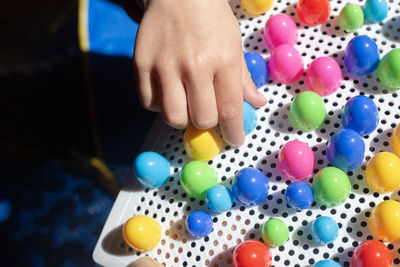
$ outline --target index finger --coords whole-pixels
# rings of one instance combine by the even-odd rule
[[[215,77],[214,84],[215,94],[217,103],[219,123],[224,140],[231,145],[237,147],[241,146],[244,142],[245,134],[243,128],[243,94],[240,64],[239,64],[233,68],[225,68],[217,73]]]

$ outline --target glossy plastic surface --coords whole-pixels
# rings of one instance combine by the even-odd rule
[[[339,88],[341,84],[343,79],[341,70],[339,64],[335,60],[330,57],[319,57],[312,62],[308,68],[306,72],[306,84],[308,89],[322,96],[326,96],[336,92]]]
[[[354,250],[353,255],[351,259],[351,267],[392,267],[392,256],[390,251],[386,245],[381,242],[377,240],[368,240],[363,242]]]
[[[306,91],[297,95],[291,104],[290,109],[289,118],[294,127],[298,129],[306,132],[314,130],[319,128],[324,122],[327,114],[323,100],[318,94],[311,91]]]
[[[374,131],[377,127],[379,123],[379,113],[377,107],[372,99],[362,95],[351,97],[345,105],[342,112],[342,124],[344,128],[348,128],[354,130],[362,136],[368,135]]]
[[[170,164],[166,158],[159,154],[155,152],[148,151],[142,153],[138,155],[134,162],[133,167],[133,171],[134,175],[139,182],[145,187],[153,189],[161,186],[167,181],[170,176]]]
[[[283,44],[291,45],[295,45],[298,39],[298,32],[297,27],[294,21],[290,17],[285,14],[278,14],[271,16],[268,20],[265,25],[263,34],[264,40],[268,48],[272,50],[279,46]]]
[[[388,12],[388,8],[387,1],[385,0],[367,0],[364,6],[364,13],[365,19],[371,22],[375,23],[383,21],[387,16]]]
[[[343,170],[351,170],[356,168],[360,166],[363,161],[364,157],[365,147],[362,137],[355,131],[351,129],[342,129],[335,133],[331,138],[328,143],[327,148],[327,158],[330,163],[334,166]]]
[[[264,201],[268,195],[269,187],[268,180],[264,173],[259,170],[255,168],[244,168],[237,173],[233,182],[232,191],[235,198],[238,201],[242,204],[247,206],[251,206],[256,205]]]
[[[263,57],[259,54],[255,52],[246,52],[244,54],[246,65],[250,73],[252,80],[257,88],[259,88],[266,84],[268,80],[269,73],[268,72],[267,65]]]
[[[271,247],[278,247],[283,245],[288,241],[289,237],[289,231],[288,227],[282,220],[274,218],[271,218],[264,224],[261,231],[261,235],[263,239],[264,243]]]
[[[341,170],[337,168],[333,167],[326,167],[321,170],[315,175],[314,180],[312,185],[312,189],[314,196],[315,200],[322,205],[329,207],[337,206],[345,202],[348,198],[350,194],[351,190],[351,185],[348,176]]]
[[[230,189],[222,185],[216,185],[208,189],[208,190],[205,197],[206,203],[209,209],[213,211],[213,212],[217,212],[219,213],[224,212],[228,210],[232,207],[234,199],[232,193]]]
[[[332,218],[325,216],[321,216],[314,221],[311,226],[311,235],[314,241],[319,244],[323,245],[326,244],[331,243],[337,238],[338,234],[339,228],[337,224]]]
[[[400,122],[395,128],[395,129],[392,134],[391,139],[391,145],[395,153],[399,156],[400,156]]]
[[[207,213],[206,212],[197,210],[190,213],[187,217],[185,221],[186,229],[191,236],[195,238],[202,238],[208,236],[211,232],[213,228],[213,221],[211,216]]]
[[[323,23],[327,21],[329,17],[331,11],[330,4],[330,0],[300,0],[297,5],[296,12],[298,17],[301,22],[307,25],[311,26],[315,26]]]
[[[391,242],[400,239],[400,202],[393,200],[385,200],[375,207],[371,213],[370,217],[368,221],[368,225],[371,232],[375,237],[382,240],[386,242]]]
[[[366,169],[365,175],[366,181],[368,185],[371,189],[380,193],[384,193],[391,192],[395,190],[400,187],[400,158],[396,155],[390,152],[381,152],[373,156],[373,157],[369,162]]]
[[[235,249],[233,253],[233,263],[234,267],[270,267],[272,264],[272,255],[270,250],[267,245],[259,241],[255,240],[248,240],[239,244]]]
[[[271,76],[275,81],[280,82],[285,84],[289,84],[295,82],[300,78],[303,73],[304,69],[304,64],[302,58],[300,54],[293,46],[284,44],[279,46],[272,51],[269,61],[268,65]]]
[[[309,208],[312,204],[314,199],[313,192],[311,188],[307,183],[299,181],[290,184],[287,188],[285,192],[285,198],[288,204],[292,207],[297,210],[301,210]]]
[[[245,135],[247,135],[253,131],[256,128],[257,124],[257,117],[256,110],[249,104],[245,101],[243,103],[243,124]]]
[[[222,145],[222,141],[220,137],[217,132],[213,129],[198,129],[192,125],[189,125],[185,131],[183,140],[186,153],[191,159],[195,160],[206,161],[210,160],[220,153]]]
[[[310,147],[306,143],[296,140],[292,140],[294,141],[290,141],[283,146],[279,152],[278,157],[278,167],[280,172],[283,176],[292,180],[301,180],[310,177],[314,169],[315,163],[315,159],[314,154]]]
[[[272,7],[274,1],[272,0],[242,0],[241,3],[244,9],[251,14],[255,15],[259,15],[266,12],[267,11]]]
[[[377,69],[380,59],[378,47],[374,40],[368,36],[364,35],[359,35],[350,40],[346,48],[344,58],[345,67],[349,72],[359,76],[363,76],[369,74],[373,72]]]
[[[333,260],[322,260],[318,262],[312,267],[341,267],[341,265],[337,262]]]
[[[124,225],[123,230],[123,235],[124,239],[128,245],[135,249],[139,251],[147,251],[151,250],[157,246],[161,239],[161,227],[159,223],[153,218],[148,216],[142,215],[132,216]]]
[[[400,88],[400,48],[391,51],[383,57],[378,66],[378,76],[384,86],[385,86],[392,91],[396,90]]]
[[[218,179],[217,174],[212,167],[205,163],[200,161],[192,161],[185,164],[181,171],[180,178],[181,185],[186,192],[187,192],[189,196],[199,199],[203,199],[208,189],[218,184]]]
[[[338,19],[340,27],[344,30],[348,32],[352,32],[360,28],[364,23],[364,15],[363,11],[360,6],[353,4],[348,3],[343,9],[342,9],[339,15],[339,19]]]

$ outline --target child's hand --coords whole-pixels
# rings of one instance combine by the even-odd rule
[[[177,128],[185,128],[190,121],[198,128],[213,128],[219,123],[223,135],[226,142],[234,146],[240,146],[244,142],[243,119],[243,99],[256,107],[262,106],[267,102],[257,90],[252,81],[244,60],[241,42],[241,34],[239,26],[226,0],[148,0],[147,8],[140,24],[135,47],[134,62],[138,76],[140,100],[145,108],[154,111],[162,111],[166,122],[170,125]]]

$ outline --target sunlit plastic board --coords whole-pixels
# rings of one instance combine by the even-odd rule
[[[389,17],[382,23],[365,25],[354,33],[344,33],[338,26],[337,16],[347,1],[331,1],[332,14],[324,25],[309,27],[299,24],[299,40],[295,47],[302,53],[304,63],[308,66],[316,57],[329,56],[335,59],[342,67],[344,78],[341,88],[333,95],[323,98],[329,114],[322,128],[305,134],[293,128],[288,118],[289,105],[294,96],[305,89],[304,76],[297,82],[286,86],[271,80],[261,89],[269,103],[257,111],[258,119],[257,128],[247,136],[245,144],[239,149],[227,148],[209,163],[218,173],[220,181],[229,185],[231,179],[237,171],[244,167],[253,166],[264,170],[270,182],[270,195],[262,204],[248,208],[238,205],[229,211],[218,215],[213,214],[214,230],[207,238],[194,240],[185,231],[184,220],[189,212],[198,209],[207,210],[204,201],[194,200],[187,196],[179,184],[179,170],[190,160],[185,154],[183,144],[183,131],[170,128],[159,119],[155,123],[142,149],[160,152],[170,161],[172,174],[169,181],[159,189],[148,190],[136,185],[133,177],[128,178],[129,182],[121,191],[106,222],[93,255],[95,262],[107,266],[127,266],[143,255],[149,255],[167,266],[231,266],[233,248],[243,240],[260,239],[260,227],[271,217],[282,219],[290,228],[290,239],[284,246],[272,249],[274,266],[311,266],[321,259],[335,259],[343,266],[349,266],[352,252],[359,243],[372,237],[368,229],[367,222],[372,208],[384,200],[398,197],[397,192],[390,194],[373,193],[366,184],[364,176],[366,165],[373,155],[381,151],[391,151],[390,137],[396,124],[400,122],[400,92],[387,92],[378,80],[375,73],[362,78],[351,75],[343,67],[343,56],[347,43],[356,35],[365,34],[376,40],[382,57],[392,49],[400,47],[400,1],[389,0]],[[334,208],[327,208],[315,203],[310,209],[298,212],[288,207],[283,196],[289,182],[281,177],[277,169],[277,155],[280,147],[288,141],[296,139],[306,142],[313,148],[317,159],[315,172],[327,166],[326,153],[326,144],[332,134],[341,128],[341,111],[348,98],[361,94],[372,98],[379,108],[380,120],[377,130],[364,138],[366,149],[364,163],[358,168],[348,173],[353,188],[350,197],[344,204]],[[266,21],[271,15],[283,12],[291,16],[295,22],[299,23],[295,14],[296,1],[276,1],[272,9],[264,15],[254,18],[243,11],[238,0],[230,1],[232,9],[240,23],[244,50],[258,52],[268,60],[270,53],[263,42],[262,33]],[[124,223],[131,215],[146,214],[155,218],[162,226],[162,241],[153,251],[141,254],[131,249],[124,243],[121,231]],[[333,243],[323,246],[316,245],[311,239],[309,226],[319,215],[330,216],[340,225],[339,236]],[[387,244],[392,253],[395,265],[400,265],[400,243]],[[348,1],[362,6],[365,1]]]

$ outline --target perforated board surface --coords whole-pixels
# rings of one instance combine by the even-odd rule
[[[159,189],[145,190],[134,182],[134,177],[129,177],[129,182],[120,193],[105,225],[93,255],[96,262],[106,266],[127,266],[143,255],[149,255],[167,266],[232,266],[232,251],[237,244],[248,239],[260,239],[262,224],[272,217],[282,219],[290,228],[290,239],[284,246],[272,249],[273,266],[309,266],[325,258],[338,260],[342,266],[348,266],[354,248],[361,242],[372,237],[368,229],[367,222],[371,209],[383,200],[399,198],[400,193],[382,194],[371,192],[365,182],[364,173],[367,164],[373,155],[381,151],[391,151],[390,137],[396,124],[400,122],[400,101],[399,92],[386,92],[375,74],[360,78],[349,74],[343,66],[343,54],[347,44],[356,34],[366,34],[375,40],[380,50],[381,57],[392,49],[400,47],[400,1],[389,0],[389,16],[382,24],[366,24],[355,33],[345,33],[338,26],[337,17],[342,7],[348,2],[363,5],[366,1],[331,1],[332,17],[323,25],[309,28],[300,23],[295,15],[296,1],[276,1],[272,9],[264,15],[253,18],[243,11],[238,0],[231,0],[230,4],[241,26],[244,50],[261,53],[268,61],[269,53],[262,39],[262,31],[266,21],[272,14],[287,13],[299,25],[299,40],[296,47],[302,54],[304,63],[307,67],[316,57],[331,56],[341,65],[344,78],[341,88],[334,94],[323,98],[329,115],[320,129],[305,134],[292,128],[288,118],[290,101],[305,88],[304,76],[295,84],[283,85],[271,80],[261,89],[269,103],[257,111],[258,119],[257,128],[247,136],[245,144],[240,149],[232,149],[226,145],[225,151],[208,163],[217,171],[220,181],[230,186],[230,182],[236,171],[251,166],[262,169],[270,180],[270,194],[262,204],[248,208],[237,205],[230,211],[220,214],[213,214],[214,231],[204,239],[193,240],[185,231],[184,220],[189,212],[198,209],[207,210],[204,201],[194,200],[187,196],[179,184],[179,170],[190,160],[185,154],[183,144],[183,131],[170,128],[159,119],[155,122],[143,150],[158,151],[170,161],[172,175],[169,181]],[[326,153],[326,144],[332,134],[341,128],[341,109],[349,98],[362,93],[372,98],[379,108],[380,120],[377,130],[364,138],[366,149],[364,162],[360,167],[347,173],[351,181],[352,191],[349,199],[343,204],[334,208],[327,208],[314,202],[310,209],[298,212],[288,207],[283,194],[289,182],[281,177],[277,169],[277,155],[280,147],[288,141],[298,139],[309,144],[316,156],[316,172],[327,166]],[[134,251],[125,244],[122,237],[122,226],[129,217],[144,214],[155,217],[162,225],[162,240],[154,251],[140,254]],[[316,245],[311,239],[309,232],[310,223],[319,215],[330,216],[338,222],[340,228],[337,240],[326,246]],[[400,243],[387,244],[392,253],[395,266],[400,266]]]

